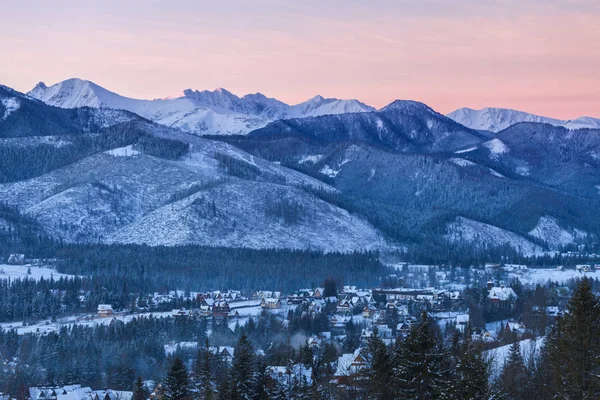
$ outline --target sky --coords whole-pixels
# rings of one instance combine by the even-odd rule
[[[169,1],[137,0],[71,1],[0,0],[2,19],[0,26],[0,83],[26,92],[42,80],[48,85],[73,77],[91,80],[108,89],[129,97],[150,99],[175,95],[187,88],[202,90],[222,87],[238,95],[259,92],[294,105],[318,94],[325,97],[354,98],[379,108],[396,99],[419,100],[444,113],[463,107],[507,107],[563,119],[586,115],[600,117],[600,0],[246,0],[228,1],[173,0]]]

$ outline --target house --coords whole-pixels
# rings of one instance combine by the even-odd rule
[[[397,338],[398,337],[404,338],[409,335],[411,330],[411,326],[410,321],[405,321],[397,324],[396,331]]]
[[[576,270],[580,272],[591,272],[592,270],[592,269],[591,265],[587,264],[582,264],[580,265],[576,265]]]
[[[228,317],[230,312],[230,308],[229,304],[225,301],[216,301],[213,306],[212,309],[212,313],[213,317]]]
[[[24,265],[25,263],[25,254],[10,254],[8,260],[7,259],[7,264],[16,265]]]
[[[367,305],[363,310],[362,315],[365,318],[371,318],[377,312],[377,308],[371,305]]]
[[[180,319],[186,318],[190,316],[191,315],[190,311],[189,311],[184,308],[180,309],[173,309],[171,314],[173,318]]]
[[[108,304],[99,304],[97,310],[99,318],[100,317],[108,317],[112,315],[113,314],[113,310],[112,305]]]
[[[233,362],[234,348],[229,346],[220,346],[218,347],[210,347],[209,349],[212,354],[216,355],[219,360],[228,364],[230,364]]]
[[[375,336],[375,332],[377,332],[376,336],[383,340],[386,345],[392,344],[394,338],[392,329],[384,325],[376,326],[377,330],[370,328],[364,328],[361,333],[361,343],[366,346],[368,342],[371,337]]]
[[[317,287],[314,292],[314,297],[317,298],[322,298],[324,295],[324,288],[318,287]]]
[[[504,302],[518,297],[512,288],[502,285],[498,287],[493,287],[489,290],[488,297],[491,302]]]
[[[291,366],[266,366],[266,373],[281,386],[286,389],[299,386],[311,386],[313,383],[313,373],[312,368],[306,368],[303,364],[299,363]]]
[[[29,399],[32,400],[131,400],[133,393],[126,391],[117,391],[109,389],[101,390],[93,390],[89,387],[81,387],[81,385],[66,385],[68,386],[56,387],[29,387]]]
[[[212,308],[211,306],[207,304],[204,304],[200,306],[198,310],[200,315],[203,316],[207,317],[212,315]]]
[[[261,301],[261,308],[266,309],[277,309],[281,308],[281,302],[279,298],[268,297],[263,297]]]
[[[457,329],[463,332],[467,325],[469,324],[470,318],[469,314],[458,314],[456,317],[456,325]]]
[[[338,358],[336,371],[334,374],[334,378],[333,383],[346,385],[351,384],[353,379],[356,378],[359,373],[369,365],[366,357],[365,352],[362,348],[359,348],[352,353],[348,353],[344,354]]]
[[[352,308],[350,302],[347,300],[343,300],[338,303],[336,308],[336,312],[344,315],[348,315],[351,314]]]

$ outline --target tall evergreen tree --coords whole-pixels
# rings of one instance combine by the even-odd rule
[[[134,387],[132,400],[146,400],[148,397],[148,393],[143,383],[142,378],[138,376],[135,383],[134,382]]]
[[[205,339],[205,343],[203,345],[198,351],[197,357],[194,363],[194,377],[199,394],[204,399],[209,400],[213,398],[214,392],[211,370],[212,356],[214,355],[211,353],[208,339]]]
[[[529,383],[528,371],[526,369],[520,347],[520,342],[516,341],[510,345],[508,356],[504,364],[503,371],[499,378],[499,382],[498,397],[503,399],[512,400],[524,400],[525,390]]]
[[[253,399],[255,392],[255,372],[256,368],[254,351],[251,344],[245,335],[242,335],[237,344],[234,351],[234,357],[231,371],[232,385],[232,399]]]
[[[460,350],[457,357],[453,379],[453,388],[452,392],[455,398],[465,400],[472,400],[487,399],[489,396],[489,387],[490,365],[483,353],[480,345],[471,341],[468,336],[462,345],[458,345]]]
[[[392,377],[392,360],[384,343],[379,336],[378,329],[374,327],[373,334],[368,340],[367,347],[370,364],[368,371],[368,388],[369,398],[386,400],[392,397],[392,388],[389,383]]]
[[[558,321],[548,338],[547,343],[548,360],[552,373],[552,380],[555,393],[558,398],[579,400],[600,398],[600,303],[598,299],[592,292],[592,285],[589,279],[582,279],[578,285],[576,290],[568,304],[568,310],[563,319]]]
[[[431,400],[448,398],[450,385],[450,371],[449,358],[443,346],[439,337],[432,328],[426,312],[423,312],[420,322],[412,329],[408,337],[398,346],[395,356],[395,381],[397,385],[399,399],[414,400]]]
[[[187,370],[181,359],[179,357],[175,357],[168,372],[167,376],[163,383],[165,397],[169,400],[187,400],[191,398],[189,387],[189,380]]]

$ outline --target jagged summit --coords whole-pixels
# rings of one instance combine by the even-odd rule
[[[588,117],[581,117],[574,120],[561,120],[506,108],[497,108],[489,107],[477,110],[469,108],[461,108],[450,113],[447,116],[459,123],[473,129],[481,130],[485,130],[493,132],[498,132],[518,123],[524,122],[547,123],[556,126],[563,126],[570,129],[589,128],[596,128],[600,127],[600,119]]]
[[[278,119],[298,118],[324,115],[373,111],[373,108],[354,100],[325,99],[321,96],[316,96],[303,103],[291,106],[274,98],[270,98],[260,93],[251,94],[240,97],[222,87],[212,91],[185,89],[181,96],[150,100],[140,100],[125,97],[105,89],[93,82],[76,78],[72,78],[58,83],[49,87],[44,84],[39,84],[29,92],[30,96],[41,100],[50,105],[66,108],[88,107],[122,109],[130,111],[161,124],[178,128],[184,131],[197,134],[245,134]]]

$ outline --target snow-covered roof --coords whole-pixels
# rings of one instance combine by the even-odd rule
[[[488,297],[490,299],[494,299],[498,300],[503,301],[509,300],[511,297],[516,298],[517,298],[517,296],[513,289],[509,287],[492,287],[489,292]]]

